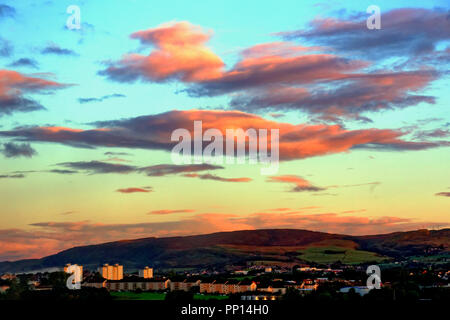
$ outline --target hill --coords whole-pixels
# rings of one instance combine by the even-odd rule
[[[12,262],[0,262],[0,272],[19,272],[63,266],[67,263],[77,263],[89,268],[94,268],[104,263],[122,263],[128,271],[149,265],[161,269],[217,267],[234,264],[256,263],[260,261],[268,261],[293,264],[304,262],[331,263],[337,261],[351,264],[369,262],[377,262],[393,257],[420,255],[433,251],[438,252],[448,252],[450,241],[450,229],[432,231],[424,230],[367,236],[352,236],[291,229],[270,229],[266,230],[248,230],[179,237],[151,238],[118,241],[95,245],[76,247],[39,259],[23,260]]]

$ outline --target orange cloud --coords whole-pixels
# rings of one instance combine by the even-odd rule
[[[401,139],[406,133],[398,130],[384,129],[372,129],[348,130],[339,125],[333,125],[319,124],[315,125],[301,124],[293,124],[268,120],[256,115],[239,111],[199,110],[190,110],[186,111],[172,111],[159,114],[114,121],[104,121],[96,123],[99,128],[88,130],[41,127],[20,128],[9,131],[0,131],[0,136],[19,137],[28,141],[43,141],[56,142],[78,147],[114,147],[165,150],[171,150],[175,143],[170,140],[172,132],[179,128],[185,128],[193,134],[193,122],[200,119],[203,124],[203,131],[213,128],[217,128],[225,135],[227,129],[267,129],[270,133],[270,129],[279,129],[279,152],[281,160],[293,160],[344,152],[357,148],[369,148],[391,150],[421,150],[446,145],[440,142],[410,141]]]
[[[118,63],[110,66],[102,72],[112,78],[119,79],[123,81],[139,78],[145,80],[158,81],[162,81],[174,78],[187,82],[208,80],[220,76],[221,70],[224,65],[221,59],[205,46],[205,44],[211,36],[199,27],[193,25],[188,22],[177,22],[164,24],[156,28],[139,31],[131,34],[131,38],[139,39],[142,44],[147,45],[151,45],[155,47],[147,57],[139,54],[129,54],[124,56]]]

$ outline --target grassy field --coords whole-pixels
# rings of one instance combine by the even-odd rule
[[[130,292],[110,292],[112,297],[117,300],[164,300],[166,295],[164,293],[152,292],[144,292],[140,293]],[[194,297],[195,300],[221,300],[228,299],[228,296],[210,295],[195,294]]]
[[[233,279],[238,281],[242,281],[248,279],[250,280],[251,279],[255,278],[256,276],[249,275],[246,275],[242,276],[230,277],[230,279]]]
[[[318,263],[325,264],[333,263],[339,261],[346,264],[357,264],[374,261],[375,262],[380,262],[384,261],[387,257],[381,257],[375,253],[361,250],[358,250],[340,247],[329,247],[312,247],[298,251],[302,254],[297,257],[306,261]]]

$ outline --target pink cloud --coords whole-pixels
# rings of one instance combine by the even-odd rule
[[[27,112],[45,109],[40,103],[30,98],[28,94],[39,93],[45,93],[50,92],[68,86],[57,82],[37,77],[32,77],[26,76],[16,71],[1,69],[0,72],[0,116],[3,114],[10,114],[16,112]]]
[[[148,188],[143,188],[129,187],[131,188],[126,188],[115,190],[118,192],[127,194],[132,193],[145,193],[152,192],[152,190]]]
[[[267,179],[268,182],[276,182],[287,183],[293,185],[292,192],[314,191],[313,192],[325,190],[325,188],[318,187],[311,184],[310,182],[303,178],[295,175],[285,175],[281,176],[272,176]]]
[[[156,215],[164,215],[180,213],[192,213],[196,211],[194,210],[189,209],[185,209],[171,210],[164,209],[162,210],[157,210],[151,211],[147,214]]]

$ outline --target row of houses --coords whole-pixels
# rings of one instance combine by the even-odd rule
[[[215,280],[209,283],[200,283],[199,288],[200,293],[212,293],[227,294],[240,293],[252,291],[256,291],[257,285],[255,282],[247,280],[241,281],[233,280],[221,281],[217,281]]]
[[[145,291],[156,291],[167,290],[170,286],[170,280],[158,280],[136,279],[129,279],[125,278],[121,280],[108,280],[89,282],[85,282],[81,285],[84,287],[99,288],[105,288],[111,291],[134,291],[138,289]]]
[[[168,279],[144,279],[136,277],[127,277],[121,280],[101,280],[87,281],[82,284],[83,287],[104,288],[108,289],[110,291],[133,291],[139,289],[146,291],[156,291],[167,290],[174,291],[178,290],[185,291],[189,291],[194,287],[198,287],[200,293],[212,293],[225,294],[240,293],[254,291],[257,289],[256,283],[251,281],[236,281],[232,280],[224,281],[201,282],[200,280],[194,281],[189,281],[186,279],[182,281],[172,281]]]
[[[285,294],[287,289],[291,287],[303,292],[316,290],[319,284],[316,280],[306,280],[299,284],[280,282],[280,281],[264,283],[259,283],[249,280],[243,280],[241,281],[233,279],[225,280],[216,280],[204,282],[200,280],[191,280],[185,279],[182,281],[172,281],[169,279],[145,279],[133,276],[119,280],[112,280],[100,279],[87,281],[82,284],[83,287],[105,288],[111,291],[134,291],[138,289],[145,291],[162,291],[166,290],[175,291],[179,290],[189,292],[193,287],[197,287],[200,293],[211,294],[222,294],[226,295],[238,293],[254,292],[257,291],[269,294]]]

